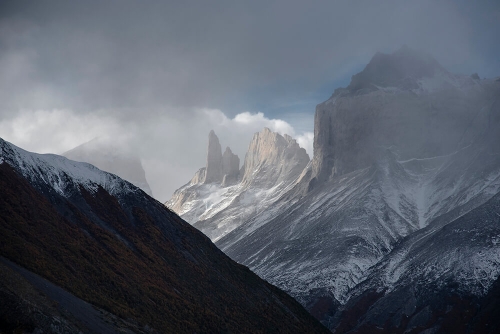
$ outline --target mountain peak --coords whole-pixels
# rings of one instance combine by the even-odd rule
[[[222,171],[223,177],[222,184],[224,187],[236,183],[238,179],[240,159],[237,155],[233,153],[229,147],[227,147],[222,157]]]
[[[221,146],[219,140],[217,136],[212,129],[209,134],[207,157],[205,183],[221,182],[223,177],[222,170],[222,155]]]
[[[362,89],[372,89],[376,86],[381,87],[400,87],[406,89],[419,88],[415,80],[425,77],[432,77],[438,71],[446,71],[434,58],[427,54],[413,49],[404,44],[400,49],[390,54],[386,54],[378,52],[374,55],[363,71],[352,76],[351,82],[347,88],[350,92],[355,92]]]
[[[284,165],[299,166],[303,169],[309,161],[309,157],[304,149],[300,147],[294,139],[288,135],[283,136],[276,132],[272,132],[269,128],[264,128],[261,132],[255,133],[245,157],[243,180],[242,182],[246,182],[255,181],[255,170],[259,170],[265,166],[273,166],[277,168]],[[272,175],[273,182],[277,182],[273,176]]]
[[[246,153],[244,165],[239,169],[239,159],[228,146],[222,156],[222,182],[207,184],[203,181],[205,177],[206,167],[200,169],[189,183],[176,191],[166,205],[202,231],[214,241],[219,239],[239,226],[242,222],[266,208],[268,204],[273,202],[279,198],[292,186],[296,183],[301,173],[309,162],[309,157],[306,152],[292,137],[273,132],[268,128],[264,128],[261,132],[255,133]],[[218,215],[223,211],[231,214]]]

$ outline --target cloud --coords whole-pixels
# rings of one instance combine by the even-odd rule
[[[212,128],[218,135],[223,145],[230,146],[233,151],[239,155],[241,160],[243,160],[249,144],[254,134],[261,131],[265,126],[274,132],[278,132],[282,135],[287,134],[295,138],[299,141],[299,145],[302,143],[301,147],[305,148],[308,154],[312,157],[312,142],[313,136],[311,132],[297,132],[293,126],[285,120],[279,119],[272,119],[268,118],[261,112],[255,113],[245,112],[238,114],[232,118],[227,117],[222,111],[213,109],[203,109],[199,111],[206,115]]]
[[[281,134],[288,134],[293,135],[294,131],[290,124],[285,121],[278,119],[267,119],[261,111],[255,114],[248,112],[244,112],[235,116],[232,121],[236,124],[241,124],[247,126],[251,125],[256,126],[261,128],[266,127],[270,128],[272,131],[277,132]]]
[[[312,132],[305,132],[295,137],[298,143],[301,147],[305,149],[311,158],[313,157],[313,153],[314,133]]]
[[[497,2],[475,2],[471,6],[465,2],[424,0],[418,1],[380,0],[338,1],[316,0],[308,1],[290,0],[237,2],[227,0],[205,1],[82,1],[20,0],[0,2],[0,136],[24,148],[39,152],[63,152],[96,136],[109,136],[112,140],[119,141],[142,157],[154,193],[162,200],[166,200],[173,190],[189,179],[197,168],[205,164],[207,132],[214,128],[224,146],[230,146],[242,159],[252,135],[266,126],[281,133],[290,133],[312,155],[312,129],[314,105],[327,98],[336,87],[333,83],[350,76],[371,58],[376,51],[391,52],[404,44],[431,53],[446,67],[450,66],[464,73],[478,72],[481,77],[499,75],[497,32],[500,28],[500,20],[483,18],[489,13],[499,13]]]
[[[68,109],[84,112],[106,109],[120,110],[126,117],[142,118],[137,109],[165,107],[210,108],[233,110],[235,115],[244,110],[264,109],[249,107],[257,98],[259,105],[271,105],[284,100],[302,100],[319,87],[365,62],[377,51],[392,51],[404,44],[430,52],[446,65],[461,64],[478,59],[474,46],[477,34],[473,30],[474,21],[468,20],[455,2],[429,0],[406,2],[393,0],[375,1],[262,1],[240,2],[220,0],[211,2],[187,1],[105,1],[66,2],[41,0],[37,1],[1,2],[0,7],[0,74],[0,114],[15,113],[20,109]],[[492,22],[482,30],[495,31],[496,23]],[[257,92],[249,100],[248,92]]]
[[[25,110],[16,117],[0,121],[0,136],[21,148],[40,153],[56,153],[60,154],[96,137],[107,139],[123,149],[141,157],[146,172],[146,176],[156,198],[162,201],[169,199],[173,191],[189,181],[197,169],[205,165],[208,134],[212,129],[217,133],[224,148],[228,145],[239,156],[242,164],[252,136],[266,127],[274,131],[296,137],[299,143],[312,155],[312,133],[296,133],[295,129],[284,120],[267,118],[263,113],[244,112],[230,118],[221,111],[214,109],[197,109],[191,111],[190,121],[186,122],[184,117],[171,117],[173,110],[160,114],[154,119],[146,118],[139,122],[115,117],[109,112],[82,114],[69,110]]]
[[[113,118],[109,116],[97,114],[91,114],[81,115],[68,110],[59,110],[27,110],[21,111],[14,119],[7,119],[0,121],[0,135],[3,139],[7,140],[24,149],[41,153],[54,153],[61,154],[70,149],[82,143],[90,140],[98,136],[106,136],[113,133],[116,141],[124,141],[126,137],[121,130],[121,128]]]

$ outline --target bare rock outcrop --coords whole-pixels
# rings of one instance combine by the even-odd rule
[[[212,241],[216,241],[239,226],[246,220],[265,210],[271,204],[275,202],[297,183],[299,176],[310,160],[306,152],[292,137],[275,133],[266,127],[264,130],[254,135],[246,154],[244,165],[240,169],[238,156],[233,153],[228,146],[219,161],[215,159],[220,145],[215,133],[211,132],[209,136],[209,151],[207,161],[211,163],[212,168],[220,163],[220,174],[214,169],[210,170],[209,166],[200,169],[189,183],[176,191],[166,205],[207,235]],[[211,183],[204,181],[208,177],[209,171],[212,175],[223,175],[220,183],[217,178]]]
[[[222,159],[222,155],[221,146],[218,138],[212,129],[209,134],[208,149],[207,155],[207,159],[204,183],[210,183],[221,182],[223,177]]]
[[[222,186],[225,187],[234,184],[238,181],[239,171],[240,160],[238,156],[232,152],[230,148],[226,146],[226,149],[222,157],[222,167],[223,175]]]
[[[242,183],[247,185],[256,183],[270,187],[282,181],[297,177],[307,165],[309,161],[309,157],[304,149],[300,147],[296,141],[288,135],[283,136],[265,127],[261,132],[255,134],[249,146],[242,169],[243,171]]]
[[[205,181],[206,173],[206,167],[202,167],[197,171],[193,177],[190,182],[190,184],[200,184],[204,182]]]

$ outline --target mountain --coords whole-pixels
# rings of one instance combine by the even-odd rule
[[[140,158],[127,152],[118,146],[108,141],[102,139],[98,137],[80,145],[62,154],[72,160],[89,163],[103,170],[114,174],[130,182],[144,191],[152,197],[152,192],[146,179],[145,174]]]
[[[419,332],[429,328],[431,332],[466,333],[496,333],[500,331],[498,316],[500,309],[500,254],[499,250],[500,226],[500,193],[497,193],[493,198],[449,223],[445,217],[406,238],[385,258],[370,270],[365,280],[349,293],[349,300],[331,319],[331,326],[339,332],[351,331],[359,333],[368,332],[396,333]]]
[[[76,162],[58,155],[29,153],[0,139],[0,245],[0,332],[101,333],[145,333],[242,332],[253,333],[276,332],[302,332],[319,333],[327,331],[291,297],[261,279],[247,268],[232,261],[212,244],[209,239],[134,185],[87,163]]]
[[[299,179],[262,211],[240,222],[237,227],[216,241],[216,245],[237,262],[247,265],[260,276],[290,293],[334,332],[375,333],[458,331],[487,329],[498,293],[500,266],[496,206],[500,189],[500,81],[450,73],[429,55],[404,47],[391,54],[377,53],[363,71],[353,76],[349,87],[336,89],[330,98],[316,107],[313,158],[300,174]],[[219,217],[233,216],[234,212],[219,211]],[[453,321],[465,313],[468,320]]]
[[[309,162],[309,157],[304,149],[300,147],[294,139],[287,135],[283,136],[265,128],[261,132],[254,135],[246,154],[243,166],[239,169],[239,158],[227,147],[223,155],[221,151],[221,146],[215,133],[211,131],[209,135],[207,155],[207,165],[198,171],[189,183],[177,190],[166,205],[203,232],[214,241],[219,239],[237,227],[246,220],[256,215],[266,212],[268,206],[273,203],[291,188],[299,178],[300,174]]]

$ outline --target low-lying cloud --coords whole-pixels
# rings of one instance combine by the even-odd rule
[[[22,148],[39,153],[54,153],[61,154],[96,137],[113,142],[124,150],[141,158],[146,172],[146,176],[155,197],[161,201],[166,201],[174,191],[190,179],[197,169],[205,165],[208,134],[210,130],[214,130],[220,139],[223,150],[227,145],[239,156],[242,163],[252,136],[266,127],[281,134],[288,134],[296,138],[300,145],[312,156],[312,133],[308,132],[297,133],[289,123],[283,120],[267,118],[263,113],[242,112],[231,119],[221,111],[214,109],[193,109],[189,123],[182,118],[177,119],[170,117],[168,112],[153,119],[146,119],[139,122],[125,121],[114,118],[107,113],[101,114],[81,114],[68,110],[49,110],[23,111],[16,118],[0,121],[0,133],[3,138]]]

